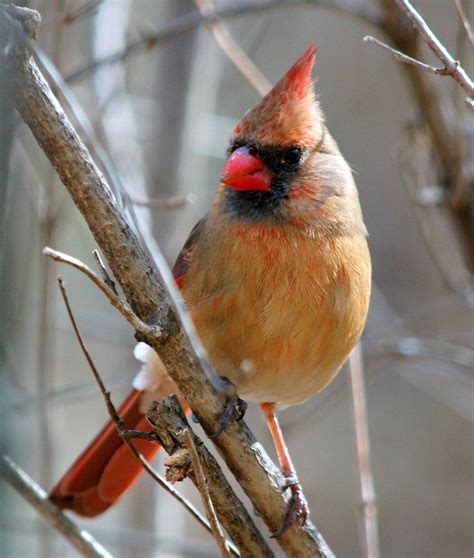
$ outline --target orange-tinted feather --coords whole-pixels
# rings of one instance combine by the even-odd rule
[[[142,467],[124,443],[118,434],[114,424],[110,421],[94,440],[84,451],[50,493],[50,499],[63,509],[70,509],[83,516],[92,517],[102,513],[116,502],[138,479],[143,471]],[[133,390],[126,399],[119,410],[119,414],[122,418],[126,429],[152,431],[151,427],[139,409],[140,403],[140,392]],[[135,443],[146,459],[152,459],[159,450],[161,446],[140,440]]]

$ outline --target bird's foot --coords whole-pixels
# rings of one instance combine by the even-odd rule
[[[309,516],[309,507],[297,478],[294,474],[289,475],[285,475],[286,481],[283,490],[290,489],[292,494],[290,508],[283,524],[278,530],[271,535],[271,538],[276,538],[280,536],[298,519],[300,519],[303,526],[307,523]]]
[[[229,397],[226,402],[223,413],[219,418],[219,427],[216,432],[208,435],[211,439],[219,436],[227,427],[232,420],[238,421],[243,419],[245,412],[247,408],[247,403],[235,395],[236,396]]]
[[[219,426],[216,432],[208,435],[209,438],[216,438],[224,431],[232,420],[238,421],[243,419],[247,408],[247,403],[238,397],[235,391],[235,388],[231,382],[225,377],[219,377],[219,382],[221,382],[223,387],[222,391],[225,391],[227,395],[223,412],[219,418]],[[199,419],[193,413],[191,417],[194,422],[199,423]]]

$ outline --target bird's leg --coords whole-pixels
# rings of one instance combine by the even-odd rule
[[[277,416],[276,404],[272,403],[262,403],[261,408],[264,414],[274,442],[278,458],[282,472],[287,481],[285,489],[290,488],[292,495],[291,506],[284,523],[272,536],[272,538],[278,537],[291,526],[297,517],[301,517],[304,526],[309,516],[309,508],[298,480],[295,469],[293,464],[280,427]]]

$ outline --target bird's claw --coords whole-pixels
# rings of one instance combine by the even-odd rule
[[[219,418],[219,427],[216,432],[208,435],[209,438],[216,438],[226,429],[231,420],[239,421],[244,417],[247,407],[247,403],[241,399],[236,394],[227,398],[223,412]],[[231,383],[225,378],[220,378],[226,382]]]
[[[300,519],[303,526],[307,523],[309,516],[309,507],[305,498],[298,480],[295,475],[288,475],[286,478],[286,482],[283,489],[285,490],[289,488],[292,492],[292,496],[290,508],[283,524],[278,530],[271,535],[271,538],[277,538],[283,534],[297,519]]]

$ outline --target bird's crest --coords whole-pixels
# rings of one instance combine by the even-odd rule
[[[311,45],[306,51],[261,101],[254,107],[246,113],[234,131],[234,138],[241,137],[259,142],[265,145],[313,145],[317,140],[317,131],[320,127],[322,117],[314,94],[311,73],[315,62],[317,49],[316,45]]]

